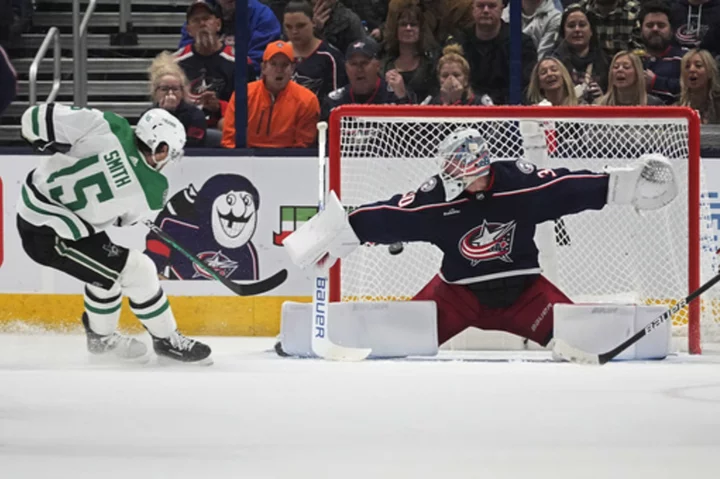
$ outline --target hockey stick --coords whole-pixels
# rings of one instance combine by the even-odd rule
[[[314,286],[312,304],[313,308],[312,349],[315,355],[328,360],[345,361],[360,361],[366,359],[371,354],[371,349],[345,347],[334,343],[330,340],[329,329],[329,312],[330,300],[328,274],[327,268],[323,268],[314,279]],[[319,122],[317,126],[318,130],[319,188],[318,203],[319,211],[324,210],[326,187],[326,166],[325,149],[327,138],[327,122]]]
[[[576,363],[602,365],[613,359],[669,319],[675,314],[720,281],[720,272],[699,288],[655,319],[643,329],[613,349],[607,352],[599,354],[588,353],[572,346],[562,340],[553,340],[553,353],[567,361]]]
[[[218,274],[214,269],[179,245],[175,240],[158,226],[149,220],[144,220],[144,225],[164,242],[175,249],[208,274],[214,279],[221,283],[236,294],[242,296],[248,296],[257,295],[266,292],[275,288],[284,282],[287,277],[287,269],[282,269],[269,278],[250,283],[238,283],[233,281]]]

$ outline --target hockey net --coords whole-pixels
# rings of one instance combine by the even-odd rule
[[[680,182],[680,196],[664,209],[638,214],[630,207],[609,206],[600,211],[588,211],[539,226],[536,236],[544,274],[576,302],[615,302],[672,305],[715,274],[718,269],[718,244],[711,222],[699,150],[699,122],[691,110],[678,108],[548,107],[457,107],[345,106],[332,112],[330,126],[328,183],[348,208],[413,191],[438,172],[437,145],[449,133],[460,127],[474,127],[487,139],[493,159],[527,159],[545,168],[562,167],[600,171],[606,166],[625,166],[645,153],[662,153],[672,162]],[[402,254],[390,255],[387,246],[362,246],[331,271],[331,292],[333,301],[410,300],[439,270],[441,255],[437,247],[422,243],[405,244]],[[720,293],[713,289],[700,300],[673,317],[673,332],[682,348],[698,354],[703,344],[720,342]],[[544,148],[531,148],[520,123],[536,124],[544,137]]]

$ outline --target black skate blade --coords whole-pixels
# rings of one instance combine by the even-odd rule
[[[163,366],[174,367],[174,368],[186,366],[188,367],[205,366],[210,366],[214,364],[212,356],[209,356],[201,360],[195,361],[184,361],[176,359],[172,357],[161,355],[157,355],[157,365]]]

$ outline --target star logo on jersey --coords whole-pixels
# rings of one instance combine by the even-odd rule
[[[197,258],[204,262],[214,270],[220,277],[229,278],[238,267],[238,262],[231,259],[220,251],[215,252],[202,252],[197,254]],[[194,273],[191,279],[200,278],[213,279],[210,275],[195,264],[193,264]]]
[[[120,256],[120,249],[116,245],[112,243],[109,243],[102,246],[103,250],[107,251],[107,257],[109,258],[116,257]]]
[[[516,224],[514,221],[507,223],[501,223],[487,222],[485,219],[481,225],[476,227],[467,232],[461,239],[459,243],[459,249],[462,256],[470,260],[473,267],[481,262],[495,260],[497,259],[509,263],[513,262],[509,255],[511,254]]]

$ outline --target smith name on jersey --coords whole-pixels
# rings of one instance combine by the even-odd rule
[[[22,187],[21,198],[17,206],[18,215],[35,226],[47,226],[53,229],[61,238],[77,240],[116,225],[120,226],[129,225],[162,209],[167,194],[168,184],[166,177],[148,166],[136,146],[132,128],[126,120],[112,113],[89,109],[83,109],[57,104],[43,104],[31,108],[22,116],[22,135],[33,144],[70,147],[66,154],[58,154],[42,159],[39,166],[30,173]]]
[[[500,278],[540,273],[537,248],[533,240],[537,224],[590,209],[599,210],[606,205],[608,189],[608,175],[584,170],[572,171],[563,168],[538,170],[532,164],[519,160],[493,162],[489,190],[471,194],[466,191],[454,200],[447,202],[439,175],[432,177],[417,190],[403,195],[397,195],[387,201],[364,205],[351,212],[349,216],[350,223],[361,242],[387,244],[399,242],[428,242],[438,247],[443,253],[440,275],[444,281],[451,283],[468,284]]]

